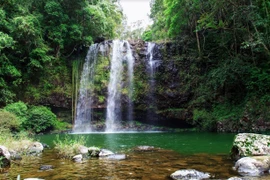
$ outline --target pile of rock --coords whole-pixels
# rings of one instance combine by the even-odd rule
[[[11,160],[20,160],[22,159],[21,155],[23,154],[30,155],[38,155],[42,152],[44,148],[42,144],[40,142],[22,141],[24,142],[20,142],[20,147],[15,141],[13,145],[12,143],[12,148],[8,149],[8,148],[2,145],[0,145],[0,168],[6,168],[10,166],[11,162]],[[17,143],[19,143],[18,141]]]
[[[88,147],[90,148],[83,146],[79,146],[78,151],[80,153],[72,157],[72,160],[75,162],[82,162],[84,158],[85,159],[93,157],[96,157],[104,159],[115,160],[121,160],[126,159],[126,155],[124,154],[116,154],[111,151],[106,149],[102,149],[95,147]]]
[[[241,133],[237,135],[236,135],[231,152],[231,155],[234,160],[237,160],[235,164],[234,168],[240,175],[245,176],[259,176],[267,174],[269,174],[270,170],[270,136],[266,135],[250,133]]]

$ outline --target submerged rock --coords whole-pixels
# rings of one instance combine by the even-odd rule
[[[188,180],[195,179],[197,180],[206,179],[210,178],[210,174],[209,173],[205,173],[198,171],[194,169],[181,169],[183,170],[179,170],[170,175],[171,178],[175,180]]]
[[[153,146],[136,146],[138,147],[134,148],[134,151],[151,151],[158,150]]]
[[[42,170],[49,170],[53,169],[53,166],[51,165],[41,165],[39,169]]]
[[[241,134],[237,134],[233,143],[233,146],[231,150],[231,154],[232,158],[237,160],[242,157],[249,156],[255,156],[270,155],[270,145],[269,147],[270,141],[270,136],[266,135],[250,133],[239,133]]]
[[[235,165],[234,169],[237,170],[240,175],[245,176],[260,176],[264,174],[265,172],[269,173],[270,165],[270,156],[255,156],[253,157],[245,157],[238,160],[235,164]]]

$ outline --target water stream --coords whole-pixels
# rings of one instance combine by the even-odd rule
[[[76,114],[75,121],[73,129],[74,132],[91,132],[92,107],[92,103],[93,101],[92,97],[94,84],[93,83],[93,79],[95,71],[96,64],[98,52],[99,50],[99,44],[95,44],[91,46],[90,46],[87,54],[83,68],[81,75],[80,83],[79,96],[77,103],[76,110]]]
[[[22,179],[27,178],[40,178],[48,180],[68,180],[85,179],[106,180],[110,179],[125,180],[129,179],[140,180],[144,179],[151,180],[170,180],[169,175],[177,170],[182,169],[193,168],[197,170],[210,173],[214,179],[225,179],[239,175],[232,169],[234,162],[229,158],[229,154],[235,134],[202,133],[196,132],[169,133],[159,132],[154,133],[146,132],[141,133],[101,133],[60,135],[60,139],[64,139],[67,136],[73,137],[84,136],[86,139],[86,146],[95,146],[111,150],[116,153],[125,154],[127,159],[121,160],[115,160],[94,158],[86,159],[81,163],[75,163],[71,161],[57,158],[56,153],[53,149],[45,149],[42,156],[25,158],[23,160],[12,163],[12,167],[4,173],[0,174],[0,179],[15,179],[19,173]],[[43,135],[36,137],[42,142],[48,144],[53,148],[53,142],[56,138],[56,135],[51,134],[49,135]],[[136,151],[134,148],[141,145],[153,146],[157,148],[152,151]],[[39,170],[40,165],[53,165],[54,169],[45,171]]]
[[[122,97],[121,93],[123,86],[123,71],[124,67],[123,64],[125,61],[128,65],[128,72],[129,96],[131,99],[133,87],[133,67],[134,61],[132,57],[132,53],[128,42],[126,41],[114,40],[113,43],[113,51],[111,60],[110,73],[110,78],[108,88],[107,106],[106,123],[106,132],[112,132],[116,131],[117,128],[122,119],[122,114],[121,116],[122,110],[121,97]],[[132,102],[130,99],[129,102],[128,109],[129,113],[127,114],[132,114],[132,108],[133,110]],[[128,117],[131,118],[133,117]]]

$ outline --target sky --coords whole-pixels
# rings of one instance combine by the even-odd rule
[[[150,13],[150,1],[152,0],[120,0],[120,3],[123,9],[124,14],[127,16],[128,24],[130,24],[133,22],[140,20],[144,20],[145,22],[145,26],[151,22],[149,17],[148,16]]]

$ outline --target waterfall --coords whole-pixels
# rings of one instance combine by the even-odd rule
[[[126,41],[114,40],[113,43],[113,51],[111,60],[110,75],[110,79],[108,87],[107,109],[106,120],[106,132],[112,132],[116,130],[119,125],[119,123],[122,119],[121,97],[121,93],[123,84],[122,78],[123,80],[123,68],[124,70],[123,62],[127,62],[128,66],[128,85],[129,83],[128,93],[129,99],[130,99],[132,95],[133,85],[133,67],[134,61],[132,55],[132,54],[129,43]],[[132,113],[133,109],[132,100],[129,100],[128,110],[129,118],[132,118]]]
[[[154,109],[155,109],[156,104],[155,101],[156,100],[155,97],[154,93],[155,87],[155,75],[157,67],[159,67],[161,63],[161,60],[155,59],[154,58],[154,53],[156,49],[155,48],[155,43],[148,42],[147,48],[147,52],[148,66],[149,67],[148,70],[150,77],[149,81],[150,87],[148,96],[150,101],[149,103],[150,107],[149,110],[152,111],[147,114],[152,114]],[[148,118],[149,120],[149,117]]]
[[[90,46],[87,54],[83,68],[81,75],[80,84],[79,96],[76,108],[76,112],[75,121],[73,129],[73,132],[90,132],[91,130],[91,125],[90,125],[92,117],[92,112],[91,108],[93,100],[92,98],[93,90],[93,80],[95,69],[97,58],[98,53],[99,49],[99,45],[97,44],[93,44],[95,45]]]
[[[130,47],[130,45],[126,40],[127,48],[126,60],[128,64],[128,98],[128,118],[127,116],[129,123],[132,122],[133,118],[133,103],[132,99],[133,95],[133,84],[134,68],[134,59],[132,55],[132,51]]]

